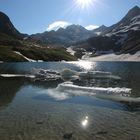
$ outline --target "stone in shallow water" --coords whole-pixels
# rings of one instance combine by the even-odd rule
[[[35,123],[37,124],[43,124],[43,120],[40,120]]]
[[[97,132],[91,135],[104,135],[109,133],[106,131],[100,131],[98,132]]]
[[[105,131],[101,131],[96,133],[99,135],[107,134],[109,132]]]
[[[73,135],[73,133],[67,133],[63,135],[63,138],[66,139],[71,139]]]

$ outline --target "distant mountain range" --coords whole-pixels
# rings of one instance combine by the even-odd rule
[[[34,34],[29,36],[30,35],[20,33],[14,26],[10,20],[8,16],[1,12],[0,13],[0,53],[0,61],[8,61],[13,60],[17,61],[17,56],[19,61],[22,59],[22,61],[28,60],[25,58],[27,57],[31,59],[40,60],[46,61],[51,60],[53,61],[53,57],[50,60],[51,52],[47,58],[45,53],[43,57],[41,53],[42,52],[41,48],[46,48],[48,53],[48,48],[57,49],[62,51],[68,55],[70,55],[69,54],[65,52],[67,47],[72,46],[73,46],[73,48],[77,53],[80,49],[80,53],[83,54],[83,52],[92,52],[113,51],[117,53],[132,53],[132,54],[138,51],[140,51],[140,9],[137,5],[130,10],[122,20],[115,24],[109,27],[107,27],[103,25],[98,28],[91,31],[90,31],[86,29],[80,25],[71,25],[64,29],[60,28],[56,31],[46,31],[43,33]],[[55,60],[68,60],[70,59],[59,58]],[[6,57],[6,55],[12,53],[9,57]],[[72,58],[71,54],[69,58],[75,59],[77,58]],[[6,49],[7,53],[5,55],[4,52]],[[53,50],[49,50],[50,52]],[[3,48],[6,47],[8,48]],[[16,55],[15,53],[16,50]],[[19,55],[20,52],[20,57]]]
[[[90,31],[86,29],[80,25],[72,25],[68,26],[65,30],[64,28],[60,28],[56,31],[51,31],[47,32],[47,31],[43,33],[31,35],[30,37],[34,40],[40,41],[46,43],[55,44],[53,43],[58,44],[62,44],[66,46],[68,46],[79,41],[85,40],[91,37],[96,36],[96,34],[92,31]]]

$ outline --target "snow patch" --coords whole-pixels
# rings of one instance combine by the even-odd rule
[[[27,57],[20,53],[21,52],[14,51],[15,53],[21,56],[27,60],[27,61],[32,62],[43,62],[43,60],[34,60]]]
[[[35,75],[29,75],[25,74],[27,75],[19,74],[0,74],[0,77],[8,78],[19,77],[34,78],[35,78]]]
[[[124,26],[123,27],[123,23],[119,25],[119,27],[112,30],[110,33],[106,34],[106,36],[111,37],[109,36],[116,35],[121,33],[125,33],[131,30],[137,31],[140,30],[140,15],[139,15],[135,17],[134,17],[128,25]]]
[[[100,35],[101,35],[102,32],[95,32],[95,34]]]
[[[132,55],[130,54],[123,54],[117,55],[113,53],[111,54],[103,55],[95,57],[89,57],[85,58],[85,60],[90,61],[130,61],[137,62],[135,61],[139,62],[140,60],[140,51]]]
[[[72,55],[74,56],[76,52],[76,51],[73,50],[73,46],[67,48],[67,52],[68,52]]]
[[[136,16],[130,20],[132,21],[140,19],[140,15],[139,15],[137,16]]]

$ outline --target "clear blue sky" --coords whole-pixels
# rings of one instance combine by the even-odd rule
[[[128,10],[136,5],[140,7],[140,0],[93,0],[93,5],[88,7],[89,8],[81,10],[75,3],[76,0],[0,0],[0,10],[8,15],[15,26],[20,32],[31,34],[33,33],[44,32],[49,24],[50,24],[56,21],[66,21],[75,24],[80,24],[84,26],[87,26],[93,24],[93,25],[97,25],[99,26],[103,24],[107,26],[109,26],[119,21],[128,11]]]

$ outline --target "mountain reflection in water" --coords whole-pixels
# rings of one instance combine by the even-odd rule
[[[16,95],[16,94],[20,89],[22,86],[24,82],[24,79],[18,79],[14,78],[12,79],[8,79],[0,78],[0,108],[3,107],[5,107],[9,105],[12,101]]]

